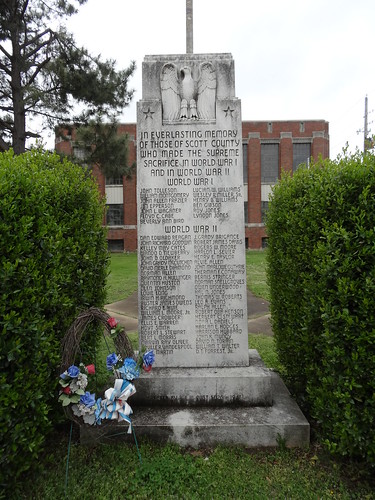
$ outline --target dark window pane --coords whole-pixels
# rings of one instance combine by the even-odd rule
[[[261,222],[264,223],[265,223],[266,218],[266,214],[268,209],[269,202],[267,201],[262,201],[261,204]]]
[[[279,144],[261,144],[261,182],[266,183],[273,183],[277,182],[279,175]]]
[[[309,143],[296,143],[294,144],[293,145],[293,171],[294,171],[302,164],[306,164],[308,165],[310,160],[311,154],[311,144]]]
[[[247,144],[243,144],[243,181],[244,183],[248,183],[248,146]]]
[[[124,250],[124,240],[122,239],[118,239],[114,240],[108,240],[108,250],[111,252],[123,252]]]
[[[122,185],[123,183],[123,177],[121,176],[119,177],[106,177],[106,185]]]
[[[107,225],[110,226],[123,225],[124,223],[124,209],[123,204],[114,204],[110,205],[107,205],[107,210],[106,217]]]

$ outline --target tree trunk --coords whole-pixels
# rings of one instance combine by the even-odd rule
[[[26,122],[24,100],[21,77],[22,59],[22,55],[20,49],[20,39],[18,29],[16,26],[15,29],[11,36],[12,38],[12,49],[13,51],[11,75],[13,102],[14,121],[12,135],[12,144],[15,154],[21,154],[25,152],[26,133]]]

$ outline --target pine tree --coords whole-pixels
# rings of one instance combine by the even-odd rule
[[[27,139],[40,137],[41,130],[34,130],[35,122],[43,123],[43,127],[51,128],[58,124],[68,124],[83,125],[101,118],[113,123],[116,117],[131,100],[134,91],[128,89],[128,81],[135,69],[135,62],[131,63],[127,69],[117,71],[113,60],[103,60],[98,56],[91,56],[86,49],[76,45],[73,35],[60,23],[77,12],[78,7],[88,0],[0,0],[0,150],[6,150],[12,147],[17,155],[25,151]],[[79,114],[73,114],[78,105],[80,110]]]

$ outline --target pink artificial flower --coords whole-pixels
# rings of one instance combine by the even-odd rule
[[[113,317],[109,317],[111,318],[108,318],[107,322],[111,328],[116,328],[117,324],[118,324],[117,320]]]
[[[147,365],[143,365],[143,368],[145,372],[150,372],[152,368],[152,365],[146,366]]]
[[[65,386],[67,387],[62,388],[62,392],[68,395],[71,394],[71,390],[69,386]]]
[[[94,364],[90,364],[86,366],[87,373],[93,375],[91,374],[95,374],[95,366]]]

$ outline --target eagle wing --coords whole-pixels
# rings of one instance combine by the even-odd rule
[[[207,120],[211,119],[215,119],[216,103],[216,88],[217,86],[216,71],[213,65],[208,62],[204,62],[200,68],[200,77],[198,83],[198,87],[197,110],[199,119],[203,119]]]
[[[177,70],[176,66],[172,63],[168,63],[163,66],[160,77],[162,101],[163,119],[169,121],[179,119],[180,105],[179,84]]]

